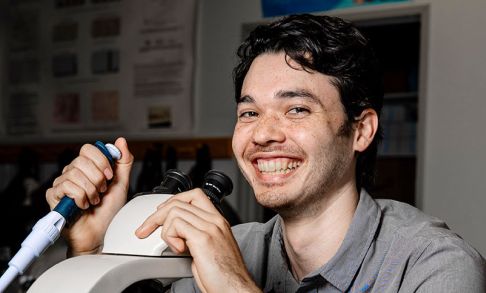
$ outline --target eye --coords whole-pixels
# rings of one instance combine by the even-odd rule
[[[245,111],[247,112],[240,113],[239,117],[254,117],[259,115],[256,112],[252,111]]]
[[[287,112],[288,114],[301,116],[310,113],[310,110],[304,107],[293,107]]]
[[[258,113],[254,111],[243,111],[237,115],[240,121],[249,121],[257,117],[258,117]]]

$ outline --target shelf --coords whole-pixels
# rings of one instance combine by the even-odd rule
[[[142,160],[147,149],[152,148],[160,148],[163,153],[170,146],[176,149],[178,159],[186,159],[191,160],[195,159],[197,149],[206,144],[209,147],[212,159],[229,159],[233,156],[231,144],[231,138],[227,137],[221,137],[219,138],[197,138],[143,141],[141,140],[128,140],[129,148],[136,160]],[[83,143],[31,143],[29,144],[16,144],[0,145],[0,163],[16,163],[18,156],[22,150],[27,148],[38,154],[40,162],[56,162],[57,158],[64,150],[69,149],[78,152]]]

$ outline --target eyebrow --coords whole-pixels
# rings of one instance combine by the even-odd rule
[[[322,105],[321,101],[312,93],[304,89],[298,89],[294,90],[282,90],[278,91],[275,95],[275,97],[280,98],[296,98],[296,97],[300,98],[304,98],[312,102],[317,104]]]
[[[244,103],[253,103],[255,102],[253,98],[252,97],[248,95],[244,95],[244,96],[239,97],[236,102],[237,104]]]
[[[316,104],[322,105],[321,101],[312,93],[306,90],[302,89],[297,89],[295,90],[281,90],[277,92],[274,96],[277,98],[281,98],[285,99],[292,98],[304,98]],[[255,102],[254,98],[249,95],[245,95],[240,97],[236,100],[237,104],[244,103],[255,103]]]

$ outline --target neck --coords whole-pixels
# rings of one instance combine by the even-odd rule
[[[359,196],[354,183],[350,183],[342,188],[330,194],[323,196],[321,202],[315,203],[314,210],[317,206],[317,211],[299,217],[287,218],[283,218],[282,232],[285,248],[290,264],[292,273],[295,279],[300,281],[307,275],[325,264],[335,255],[342,243],[353,218],[357,205]]]

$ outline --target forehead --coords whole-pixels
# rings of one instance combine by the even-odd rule
[[[340,102],[339,92],[333,83],[333,77],[314,71],[306,70],[296,62],[288,57],[283,53],[266,53],[261,55],[254,59],[243,82],[241,93],[241,97],[250,97],[255,100],[266,98],[276,97],[283,91],[306,92],[312,94],[319,100],[322,105],[331,105]]]

